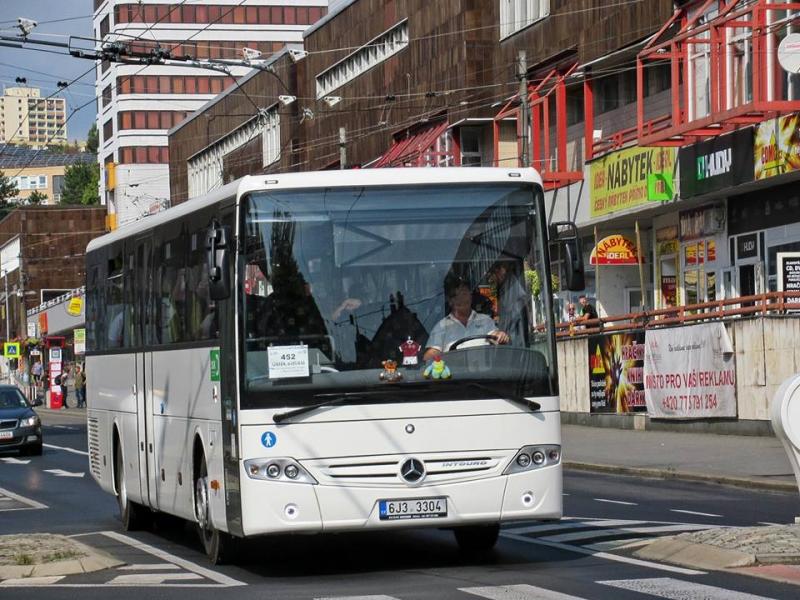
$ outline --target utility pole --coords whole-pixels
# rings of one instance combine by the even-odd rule
[[[518,77],[520,81],[519,96],[520,100],[521,142],[521,167],[526,167],[530,166],[529,153],[529,140],[528,136],[530,116],[528,101],[527,78],[527,70],[526,51],[520,50],[518,58]]]
[[[339,130],[340,167],[340,169],[346,169],[347,160],[346,153],[346,131],[345,127],[340,127]]]

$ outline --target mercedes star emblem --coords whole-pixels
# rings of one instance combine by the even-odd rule
[[[425,476],[425,469],[422,461],[412,458],[403,462],[401,466],[400,473],[403,479],[410,483],[417,483]]]

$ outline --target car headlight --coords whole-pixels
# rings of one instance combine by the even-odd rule
[[[37,426],[40,424],[40,420],[38,416],[32,416],[27,418],[22,419],[18,422],[20,427],[26,427]]]

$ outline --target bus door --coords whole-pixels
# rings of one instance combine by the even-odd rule
[[[152,345],[154,307],[152,303],[153,277],[152,237],[148,236],[136,240],[134,249],[135,259],[135,276],[137,280],[137,289],[144,292],[135,301],[138,316],[135,348],[137,421],[139,461],[139,473],[143,504],[148,505],[154,509],[158,509],[157,486],[157,471],[156,448],[154,441],[152,372],[152,352],[145,350]]]

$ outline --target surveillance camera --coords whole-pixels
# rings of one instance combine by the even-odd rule
[[[290,49],[289,54],[293,62],[297,62],[301,60],[307,56],[308,52],[304,50]]]
[[[21,17],[17,18],[18,27],[24,36],[28,36],[38,24],[37,21]]]
[[[280,95],[278,98],[281,103],[285,106],[287,106],[293,103],[296,99],[296,97],[291,95]]]

